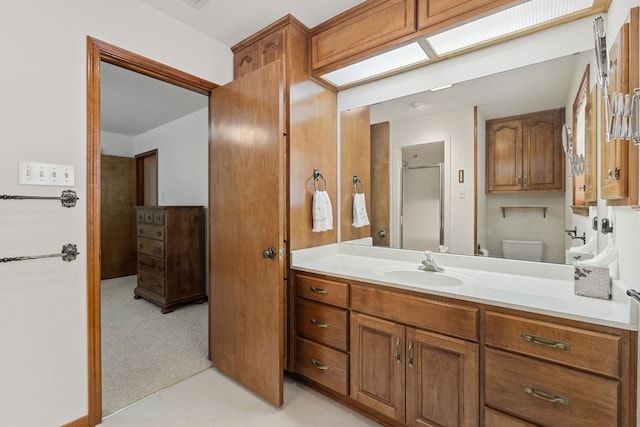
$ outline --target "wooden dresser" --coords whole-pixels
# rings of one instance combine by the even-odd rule
[[[172,312],[177,305],[195,302],[200,303],[206,301],[205,287],[204,240],[204,208],[200,206],[139,206],[137,210],[137,286],[134,291],[135,299],[143,298],[159,306],[163,313]]]

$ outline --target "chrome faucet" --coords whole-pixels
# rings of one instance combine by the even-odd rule
[[[424,251],[424,258],[421,263],[421,266],[417,267],[421,270],[428,271],[441,272],[445,270],[440,266],[436,262],[431,251]]]

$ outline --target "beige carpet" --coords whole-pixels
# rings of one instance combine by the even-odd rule
[[[102,372],[103,418],[148,396],[210,367],[211,363],[208,359],[208,303],[185,305],[168,314],[162,314],[159,308],[143,299],[134,299],[133,292],[136,281],[135,275],[101,281],[102,335]]]

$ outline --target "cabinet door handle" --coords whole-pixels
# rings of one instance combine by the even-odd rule
[[[409,342],[409,346],[408,350],[409,354],[409,367],[412,368],[414,367],[414,345],[413,340],[410,340]]]
[[[313,292],[320,294],[328,294],[328,291],[323,288],[314,286],[311,286],[310,289]]]
[[[524,176],[523,182],[524,186],[528,186],[528,177],[526,176]]]
[[[312,358],[311,360],[311,364],[316,368],[320,370],[328,370],[329,368],[328,366],[322,363],[317,360]]]
[[[327,328],[330,326],[329,324],[313,318],[311,318],[310,321],[313,324],[321,328]]]
[[[401,340],[400,336],[396,336],[396,363],[400,364],[402,362],[401,345]]]
[[[569,351],[571,347],[570,344],[563,342],[555,340],[545,338],[525,333],[526,334],[521,334],[521,339],[524,341],[549,347],[557,349],[564,351]]]
[[[532,396],[543,400],[548,402],[562,404],[560,405],[567,406],[571,405],[569,399],[546,392],[526,385],[522,385],[522,390],[526,393]]]

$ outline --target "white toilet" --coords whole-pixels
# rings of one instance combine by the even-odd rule
[[[513,259],[532,261],[542,261],[544,245],[542,241],[509,240],[501,240],[502,250],[504,258]]]

